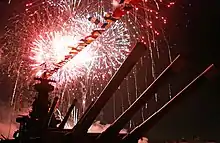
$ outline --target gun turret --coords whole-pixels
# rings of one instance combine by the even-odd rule
[[[114,75],[110,81],[101,93],[98,98],[88,111],[89,112],[86,112],[82,119],[77,123],[70,135],[70,138],[74,139],[74,141],[77,140],[77,137],[83,137],[87,132],[90,126],[91,126],[95,119],[98,115],[107,102],[111,97],[118,87],[140,58],[143,54],[147,48],[145,46],[143,43],[137,43],[127,58],[116,73]]]
[[[146,102],[152,98],[159,88],[160,87],[166,82],[172,74],[172,67],[177,63],[180,58],[180,55],[178,55],[172,63],[163,71],[151,85],[147,88],[133,104],[123,113],[122,114],[114,123],[101,134],[100,135],[97,139],[98,142],[102,142],[107,139],[110,140],[115,140],[118,135],[118,134],[120,131],[132,117],[138,110],[146,104]]]
[[[190,95],[189,92],[191,92],[196,88],[202,84],[207,81],[206,74],[212,70],[213,70],[214,65],[210,65],[207,69],[194,79],[186,86],[179,92],[168,102],[164,105],[147,119],[141,124],[138,126],[122,139],[120,143],[137,143],[139,138],[143,137],[142,136],[144,132],[145,134],[151,129],[171,110],[180,102],[185,98],[188,97],[185,95]]]

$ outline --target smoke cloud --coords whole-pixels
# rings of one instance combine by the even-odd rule
[[[100,121],[95,122],[89,129],[88,132],[91,133],[101,133],[107,129],[111,124],[108,124],[104,125],[100,124]],[[127,130],[125,129],[123,129],[119,132],[122,133],[127,133]]]
[[[149,138],[143,137],[137,141],[139,142],[137,143],[148,143],[148,139]]]
[[[12,123],[13,124],[8,123],[4,123],[0,122],[0,134],[7,138],[13,138],[13,134],[15,130],[16,131],[18,129],[16,125]]]
[[[6,104],[0,101],[0,134],[1,134],[6,137],[12,138],[13,136],[13,131],[17,129],[16,125],[15,124],[11,119],[13,118],[13,115],[11,111],[12,111]]]
[[[28,115],[29,111],[29,109],[28,108],[24,108],[18,112],[15,112],[12,108],[8,106],[9,105],[5,103],[0,100],[0,135],[2,135],[7,138],[13,138],[13,135],[16,130],[18,130],[19,126],[20,125],[16,123],[16,118],[20,115]]]

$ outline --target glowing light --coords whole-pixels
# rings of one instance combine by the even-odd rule
[[[13,89],[15,91],[12,97],[12,101],[20,106],[20,98],[23,100],[22,105],[31,100],[30,95],[30,90],[29,86],[33,84],[33,77],[40,75],[47,69],[53,68],[54,64],[64,59],[65,55],[70,51],[69,47],[73,46],[82,38],[88,35],[94,29],[98,27],[87,20],[88,16],[94,16],[98,18],[102,21],[105,13],[114,10],[118,5],[118,0],[103,0],[99,1],[95,0],[55,0],[57,1],[49,0],[42,1],[30,0],[22,11],[18,11],[15,16],[11,18],[12,24],[7,26],[7,31],[4,38],[3,52],[0,52],[1,68],[5,74],[9,76],[15,85]],[[142,41],[153,52],[152,48],[159,48],[156,41],[157,37],[161,33],[161,24],[168,22],[162,15],[160,7],[169,7],[175,4],[166,0],[161,1],[151,0],[144,0],[131,11],[126,14],[121,20],[116,23],[100,37],[82,51],[55,73],[51,77],[57,81],[56,95],[62,93],[62,103],[63,109],[67,108],[69,103],[74,96],[81,97],[86,100],[88,96],[93,100],[125,59],[133,45],[138,41]],[[16,6],[22,9],[23,5]],[[82,99],[82,106],[88,106],[83,104]],[[154,40],[154,45],[151,44]],[[155,58],[151,57],[152,61]],[[18,99],[17,96],[22,96]],[[88,104],[87,100],[85,103]]]
[[[67,81],[70,81],[79,76],[83,76],[87,73],[89,69],[94,68],[106,69],[113,68],[117,68],[124,59],[129,52],[130,38],[128,31],[125,26],[122,22],[116,22],[114,26],[107,31],[98,39],[77,55],[56,73],[52,77],[61,84]],[[38,69],[37,75],[42,73],[47,69],[51,69],[55,66],[54,64],[59,62],[64,59],[71,49],[70,47],[76,46],[77,42],[81,39],[87,34],[97,27],[85,18],[71,18],[66,26],[63,26],[61,31],[57,32],[56,31],[50,32],[46,32],[43,37],[42,34],[32,42],[31,47],[31,56],[30,58],[33,62],[32,66],[33,70]],[[114,61],[118,62],[113,64]]]

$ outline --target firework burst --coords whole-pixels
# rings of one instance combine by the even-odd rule
[[[1,65],[6,73],[15,81],[13,93],[12,101],[19,101],[30,98],[25,89],[33,82],[33,76],[39,76],[45,71],[53,69],[60,60],[61,62],[70,51],[70,47],[74,47],[79,41],[94,30],[99,27],[91,22],[87,18],[92,16],[96,17],[102,21],[106,12],[110,12],[119,6],[119,1],[98,0],[75,0],[71,1],[65,0],[57,0],[51,1],[36,0],[22,5],[25,5],[24,11],[20,10],[11,20],[12,24],[7,27],[7,31],[4,37],[5,41],[3,46],[4,58],[6,62]],[[93,100],[125,59],[129,53],[132,46],[138,41],[143,41],[150,49],[153,47],[157,48],[156,36],[160,34],[161,24],[166,24],[166,18],[160,15],[159,11],[165,7],[169,7],[174,4],[169,1],[146,0],[141,2],[137,5],[93,42],[80,52],[73,58],[55,72],[51,77],[57,81],[56,85],[58,88],[55,93],[61,94],[61,104],[64,111],[68,106],[73,97],[81,97],[83,110],[85,107],[87,96]]]
[[[108,70],[111,68],[117,69],[118,67],[125,58],[129,52],[130,38],[128,31],[125,26],[122,22],[118,22],[107,31],[99,38],[88,46],[82,51],[79,53],[72,59],[60,69],[52,75],[52,78],[56,80],[61,85],[65,82],[69,81],[70,82],[77,78],[77,77],[81,77],[90,72],[95,72],[98,70],[103,71],[102,75],[108,74]],[[74,18],[69,19],[67,23],[63,24],[61,30],[56,31],[54,30],[50,32],[46,31],[44,35],[40,35],[35,39],[31,45],[31,54],[30,58],[33,64],[31,65],[36,74],[40,76],[45,70],[52,69],[54,68],[55,64],[64,59],[65,55],[68,55],[71,49],[71,47],[75,47],[78,41],[89,34],[90,32],[98,26],[93,24],[86,18],[78,18],[74,17]]]

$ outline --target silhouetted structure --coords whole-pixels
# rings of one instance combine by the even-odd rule
[[[57,102],[59,97],[55,97],[53,102],[49,108],[49,92],[52,92],[54,88],[50,83],[55,81],[48,80],[45,72],[41,78],[34,78],[41,82],[37,84],[36,83],[35,88],[38,93],[38,95],[33,103],[32,112],[27,116],[20,117],[15,120],[20,124],[20,128],[15,134],[15,139],[11,140],[4,140],[0,142],[33,143],[49,143],[65,143],[72,142],[95,143],[104,143],[108,142],[123,143],[137,143],[138,139],[142,137],[143,132],[149,131],[163,116],[173,108],[175,104],[176,104],[182,100],[184,94],[197,87],[198,85],[206,80],[205,74],[210,71],[213,67],[213,65],[210,66],[190,83],[184,88],[166,104],[162,108],[156,112],[145,121],[139,126],[131,132],[126,135],[124,134],[119,134],[119,132],[132,117],[157,91],[162,85],[166,83],[172,73],[172,69],[174,65],[178,63],[178,60],[182,57],[178,56],[161,74],[141,95],[105,132],[101,133],[102,134],[86,133],[102,109],[124,79],[145,51],[146,49],[145,45],[141,43],[137,43],[137,44],[132,51],[128,57],[119,69],[115,74],[101,93],[97,100],[90,105],[84,114],[74,128],[70,130],[64,129],[64,127],[77,101],[74,100],[67,113],[63,120],[59,126],[60,121],[56,119],[53,113]]]

